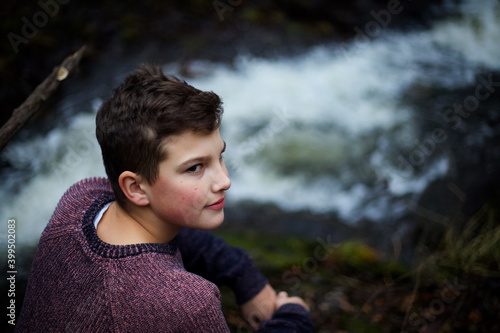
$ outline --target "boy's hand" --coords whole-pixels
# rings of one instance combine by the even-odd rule
[[[261,324],[266,320],[270,319],[275,311],[277,310],[277,297],[275,291],[268,283],[256,296],[242,305],[241,308],[244,319],[247,321],[254,330],[258,330]]]
[[[289,297],[287,293],[287,292],[282,291],[277,295],[276,302],[276,308],[278,309],[282,306],[286,304],[292,303],[301,305],[302,306],[309,312],[309,308],[302,298],[294,296],[293,297]]]

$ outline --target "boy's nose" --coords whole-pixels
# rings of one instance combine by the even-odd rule
[[[228,172],[226,167],[225,164],[221,164],[221,168],[218,168],[217,173],[214,178],[214,181],[212,185],[212,190],[213,192],[217,192],[224,191],[230,188],[231,184],[231,181],[228,175]]]

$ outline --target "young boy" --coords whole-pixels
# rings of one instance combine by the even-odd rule
[[[143,66],[127,78],[115,91],[113,97],[101,106],[96,119],[96,132],[108,178],[85,179],[74,185],[64,194],[42,235],[33,264],[25,299],[16,330],[22,332],[227,332],[228,328],[221,309],[220,293],[216,285],[228,285],[233,291],[245,317],[254,329],[264,332],[312,332],[314,328],[307,307],[302,299],[281,293],[277,295],[243,250],[227,246],[220,238],[213,237],[208,231],[223,223],[225,195],[231,184],[222,157],[226,145],[219,132],[222,111],[220,98],[212,92],[203,92],[172,76],[165,76],[159,67]]]

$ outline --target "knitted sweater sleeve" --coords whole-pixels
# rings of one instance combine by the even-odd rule
[[[261,327],[256,333],[311,333],[315,331],[315,328],[310,313],[303,307],[297,304],[288,303],[282,306],[276,311],[271,319],[264,322]]]
[[[178,246],[181,252],[185,268],[191,272],[197,274],[218,285],[225,285],[231,288],[235,295],[237,303],[240,305],[251,299],[261,291],[267,283],[267,280],[255,266],[246,251],[240,248],[227,245],[223,239],[214,236],[208,231],[184,228],[178,233]]]
[[[202,276],[216,284],[229,286],[235,294],[237,302],[241,305],[252,298],[261,291],[268,281],[253,264],[248,254],[241,248],[228,246],[223,239],[213,236],[210,232],[201,230],[184,228],[178,233],[178,246],[181,252],[185,268],[189,271]],[[314,332],[314,326],[309,312],[301,306],[296,304],[285,304],[275,313],[271,319],[264,322],[258,333],[309,333]]]

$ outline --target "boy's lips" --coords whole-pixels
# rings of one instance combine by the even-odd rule
[[[224,196],[214,203],[209,205],[205,206],[205,208],[213,210],[218,210],[224,207],[225,203],[225,196]]]

